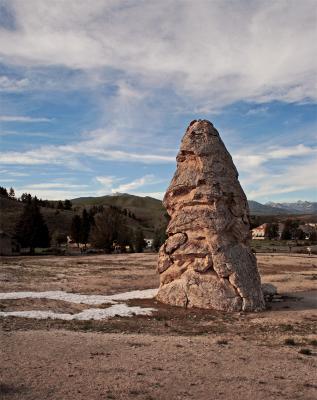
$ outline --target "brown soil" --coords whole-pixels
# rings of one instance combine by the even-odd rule
[[[188,310],[162,305],[153,300],[131,300],[128,304],[156,308],[152,316],[117,317],[102,321],[81,321],[37,320],[22,318],[0,318],[0,399],[90,399],[227,399],[315,399],[317,386],[315,380],[317,363],[316,300],[317,257],[273,254],[257,254],[262,280],[276,285],[281,296],[278,302],[269,303],[267,311],[260,313],[226,313],[196,309]],[[2,259],[0,292],[28,290],[66,290],[78,293],[109,294],[158,286],[158,278],[155,272],[156,254],[130,254],[81,257],[19,257]],[[0,300],[0,308],[7,311],[39,309],[60,312],[78,312],[89,306],[52,300],[22,299],[18,300]],[[300,354],[301,349],[308,349],[311,354]]]

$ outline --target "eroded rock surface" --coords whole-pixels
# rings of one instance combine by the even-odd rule
[[[167,231],[169,237],[159,251],[158,270],[160,274],[160,286],[157,299],[164,303],[185,307],[210,308],[227,311],[255,311],[265,309],[259,274],[257,268],[256,259],[249,246],[249,211],[246,197],[239,183],[237,170],[217,131],[209,121],[199,120],[191,122],[182,140],[180,150],[177,156],[177,169],[164,198],[164,204],[171,218]]]

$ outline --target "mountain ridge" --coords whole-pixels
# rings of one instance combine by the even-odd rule
[[[305,201],[299,200],[296,202],[268,202],[264,204],[270,207],[286,210],[288,212],[293,212],[291,211],[298,213],[313,213],[313,214],[317,213],[317,202]]]
[[[112,194],[96,197],[80,197],[71,200],[74,205],[101,205],[103,204],[119,206],[125,208],[129,208],[130,205],[139,207],[141,202],[145,205],[147,201],[152,203],[157,208],[162,207],[162,201],[149,196],[143,197],[126,193],[121,193],[119,194]],[[251,215],[272,215],[303,214],[300,209],[293,208],[289,207],[287,208],[283,206],[279,207],[279,204],[283,205],[283,203],[278,203],[270,202],[263,204],[253,200],[248,200]],[[313,209],[313,214],[317,214],[317,207]],[[311,202],[301,201],[304,204]]]

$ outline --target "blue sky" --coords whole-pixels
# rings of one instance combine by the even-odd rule
[[[60,199],[101,195],[121,192],[162,198],[175,170],[175,157],[183,134],[190,121],[198,118],[211,120],[219,131],[238,168],[241,183],[249,199],[262,202],[271,201],[317,200],[317,147],[316,143],[317,123],[317,56],[314,45],[317,39],[316,1],[296,1],[163,1],[86,1],[0,0],[0,186],[15,187],[17,193],[30,192],[43,198]]]

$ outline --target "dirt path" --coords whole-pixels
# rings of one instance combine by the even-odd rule
[[[244,341],[236,338],[228,340],[228,344],[218,344],[219,338],[211,337],[191,337],[136,335],[81,333],[59,331],[41,332],[15,332],[2,336],[2,343],[5,349],[1,365],[3,399],[91,399],[172,399],[266,399],[278,398],[285,399],[315,399],[317,385],[312,374],[316,369],[316,357],[301,356],[294,348],[285,346],[281,347],[269,347],[260,343]]]

